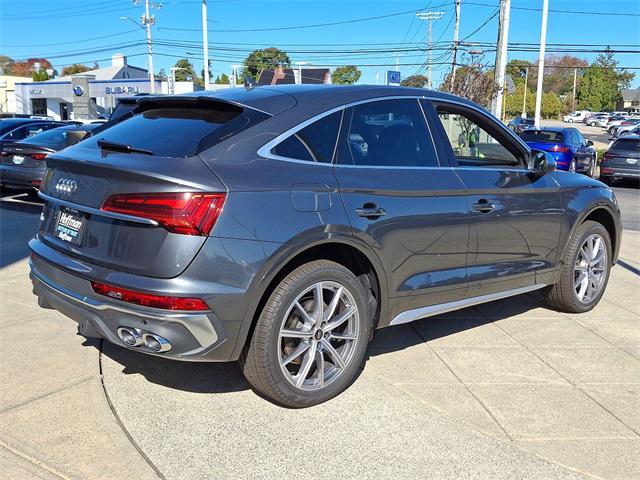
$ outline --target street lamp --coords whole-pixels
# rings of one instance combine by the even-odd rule
[[[150,83],[150,93],[155,94],[155,82],[153,64],[152,48],[151,27],[155,22],[155,17],[149,15],[149,4],[148,0],[145,2],[146,8],[146,12],[141,18],[141,23],[139,23],[126,16],[121,16],[120,19],[129,21],[133,23],[137,26],[143,29],[146,29],[147,37],[148,61],[148,71]]]

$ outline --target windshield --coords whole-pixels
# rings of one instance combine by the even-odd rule
[[[82,140],[89,133],[85,130],[75,129],[68,129],[64,127],[46,131],[21,141],[20,143],[42,146],[56,150],[61,150]]]
[[[125,120],[103,131],[94,134],[94,142],[118,144],[137,150],[147,150],[158,156],[181,158],[194,155],[224,139],[261,121],[269,116],[259,112],[222,102],[213,102],[207,107],[176,106],[152,108]]]
[[[541,130],[529,130],[525,131],[521,134],[521,138],[526,142],[558,143],[563,143],[563,136],[561,132]]]
[[[612,146],[611,150],[620,151],[631,151],[636,152],[640,151],[640,139],[620,139]]]

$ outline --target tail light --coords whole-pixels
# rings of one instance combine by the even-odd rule
[[[226,193],[212,193],[185,192],[181,193],[152,193],[130,194],[118,194],[110,196],[103,204],[101,210],[106,211],[125,214],[150,219],[155,221],[167,230],[173,233],[189,235],[205,236],[210,233],[222,210],[226,197]]]
[[[555,145],[552,149],[553,152],[564,153],[568,153],[570,152],[570,148],[561,146]]]
[[[30,155],[33,159],[38,160],[40,161],[45,159],[47,155],[48,154],[40,153],[34,153]]]
[[[125,302],[143,306],[168,310],[203,311],[210,309],[203,300],[198,298],[192,298],[165,296],[153,295],[121,288],[106,284],[97,282],[91,282],[92,289],[95,293]]]

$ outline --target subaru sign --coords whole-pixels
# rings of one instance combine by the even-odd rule
[[[387,85],[395,86],[399,86],[401,81],[401,73],[398,71],[394,71],[388,70],[387,73]]]

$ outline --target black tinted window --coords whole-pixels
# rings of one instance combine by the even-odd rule
[[[22,141],[21,143],[42,146],[56,150],[60,150],[79,142],[88,135],[87,131],[79,129],[68,129],[64,128],[56,128],[46,131]]]
[[[322,118],[300,130],[283,141],[274,147],[271,152],[276,155],[288,158],[313,162],[317,162],[330,163],[332,160],[341,120],[342,112],[340,111]]]
[[[184,157],[196,154],[268,117],[266,114],[220,102],[206,107],[178,107],[152,108],[136,115],[101,132],[94,134],[92,142],[100,140],[127,145],[133,148],[148,150],[159,156],[172,157]]]
[[[413,167],[438,166],[437,159],[422,112],[417,100],[409,99],[399,99],[372,102],[354,106],[346,138],[347,146],[341,150],[339,163],[369,166],[389,166],[394,167],[409,166]]]
[[[563,143],[564,139],[562,133],[554,131],[536,130],[527,130],[529,131],[524,131],[521,135],[522,140],[526,142],[533,142],[556,143]]]
[[[640,151],[640,140],[636,139],[618,139],[614,144],[611,149],[613,151],[633,151],[637,152]]]

